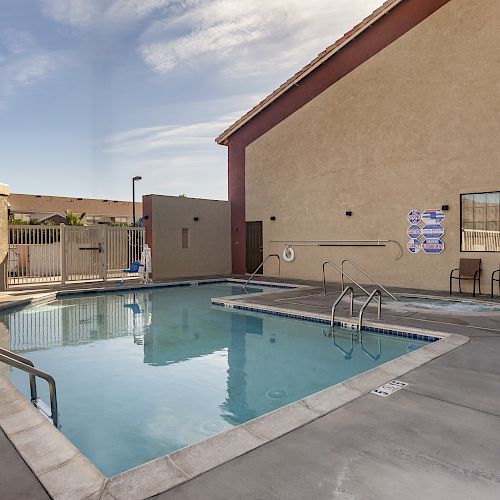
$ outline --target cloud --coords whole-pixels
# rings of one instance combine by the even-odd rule
[[[210,121],[179,125],[168,125],[139,128],[115,133],[106,138],[103,142],[103,152],[127,155],[141,155],[145,153],[156,153],[163,150],[164,155],[169,151],[180,149],[193,151],[214,145],[214,137],[236,119],[242,112],[239,112]]]
[[[62,53],[49,51],[37,45],[33,37],[28,32],[8,29],[0,32],[0,107],[4,107],[9,98],[26,89],[53,73],[63,60]]]
[[[101,24],[109,24],[133,21],[143,18],[162,8],[174,3],[174,0],[42,0],[42,10],[45,15],[54,21],[67,24],[81,28],[90,27]]]
[[[155,21],[144,34],[139,51],[145,62],[157,73],[165,74],[181,66],[194,66],[202,62],[213,65],[220,64],[226,77],[243,77],[259,75],[269,71],[297,69],[304,64],[374,9],[380,5],[381,0],[309,0],[305,9],[303,0],[256,0],[245,2],[236,2],[232,0],[185,1],[176,12],[169,11],[168,17]]]

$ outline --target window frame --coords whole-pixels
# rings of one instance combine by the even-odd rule
[[[460,253],[500,253],[500,249],[498,250],[463,250],[463,217],[462,204],[464,196],[477,195],[483,195],[494,194],[498,193],[500,197],[500,190],[493,190],[495,191],[466,192],[460,193],[459,198],[460,220],[459,230],[460,234]]]

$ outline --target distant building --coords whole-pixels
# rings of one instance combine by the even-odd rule
[[[48,223],[59,224],[65,222],[65,211],[69,210],[77,215],[86,214],[84,221],[87,225],[100,224],[127,224],[132,223],[132,202],[115,200],[52,196],[24,194],[13,194],[9,195],[10,212],[15,218],[28,222],[35,220],[40,223]],[[142,218],[142,202],[136,202],[136,219]]]

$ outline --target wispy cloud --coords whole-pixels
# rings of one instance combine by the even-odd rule
[[[0,31],[0,107],[5,106],[7,100],[13,96],[25,90],[50,74],[59,66],[63,58],[63,54],[49,51],[39,46],[28,32],[11,29]]]
[[[55,21],[71,25],[82,28],[92,26],[96,24],[106,24],[137,20],[149,15],[158,10],[172,4],[176,0],[42,0],[43,11],[45,15]]]
[[[318,51],[334,41],[336,37],[380,4],[382,0],[309,0],[305,9],[303,0],[254,0],[250,2],[236,2],[232,0],[187,1],[178,12],[169,11],[169,16],[155,22],[145,33],[139,50],[145,62],[157,73],[164,74],[179,66],[196,65],[204,61],[214,64],[221,63],[225,76],[248,76],[261,74],[272,69],[289,69],[306,62]]]
[[[127,155],[140,155],[146,153],[153,153],[162,150],[164,154],[169,150],[176,150],[180,148],[194,152],[214,145],[214,137],[234,120],[242,111],[210,121],[179,125],[168,125],[139,128],[115,133],[106,138],[103,142],[103,152]]]

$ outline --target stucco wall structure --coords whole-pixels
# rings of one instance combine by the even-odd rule
[[[147,243],[152,247],[152,257],[153,279],[221,275],[229,274],[231,270],[230,227],[230,204],[226,201],[211,200],[155,195],[148,195],[143,197],[144,216]],[[183,228],[188,230],[188,248],[183,248],[183,241],[182,232]]]
[[[5,184],[0,184],[0,290],[7,290],[7,270],[8,246],[8,206],[9,186]],[[0,340],[2,335],[0,330]]]
[[[493,0],[453,0],[246,147],[245,154],[245,208],[247,221],[263,220],[264,255],[282,250],[283,246],[269,240],[310,239],[395,239],[405,248],[402,258],[396,261],[397,249],[393,246],[374,248],[344,247],[332,248],[298,247],[295,263],[282,265],[282,277],[320,279],[322,261],[352,258],[385,284],[431,289],[447,289],[450,269],[457,267],[460,257],[482,258],[484,290],[491,272],[500,265],[500,253],[460,252],[460,193],[500,190],[500,42],[500,32],[497,21],[500,17],[500,2]],[[449,205],[444,223],[446,249],[441,255],[430,255],[423,252],[413,255],[406,250],[408,222],[406,218],[408,211],[440,208]],[[275,264],[271,261],[264,269],[265,274],[275,274]],[[352,210],[351,218],[344,214]]]

